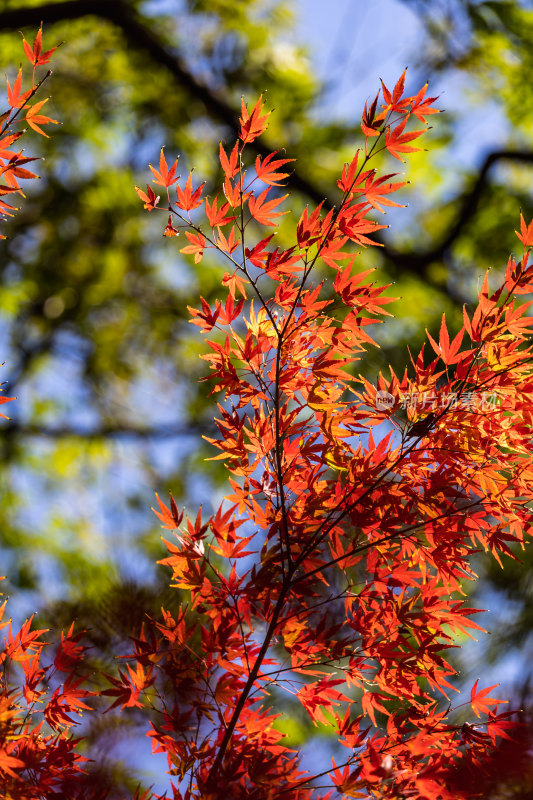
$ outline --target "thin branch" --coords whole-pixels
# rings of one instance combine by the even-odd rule
[[[247,681],[241,692],[212,765],[206,781],[206,787],[211,787],[216,779],[218,770],[223,758],[248,697],[259,675],[261,666],[268,650],[280,617],[283,606],[289,590],[289,584],[286,578],[282,585],[266,634]]]

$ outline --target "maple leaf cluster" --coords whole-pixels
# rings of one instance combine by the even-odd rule
[[[391,91],[385,86],[362,116],[363,143],[336,183],[342,195],[335,210],[305,209],[295,226],[293,243],[284,249],[267,230],[278,228],[285,196],[280,194],[290,160],[275,152],[246,166],[245,147],[266,129],[268,117],[261,97],[249,112],[243,102],[239,138],[229,149],[220,144],[221,191],[210,199],[191,177],[180,187],[176,160],[170,167],[162,151],[153,182],[167,193],[164,208],[152,188],[136,189],[146,208],[169,215],[164,235],[188,239],[181,251],[199,263],[209,250],[226,260],[221,299],[190,309],[192,323],[210,336],[207,355],[214,391],[220,394],[217,438],[208,439],[229,471],[231,489],[215,515],[188,520],[170,497],[170,508],[158,497],[157,516],[176,537],[166,542],[173,583],[189,598],[176,619],[168,612],[152,624],[152,641],[143,641],[132,656],[150,675],[150,698],[158,698],[163,720],[152,724],[153,749],[167,754],[174,800],[216,798],[410,797],[449,800],[475,796],[476,775],[490,764],[497,743],[516,734],[511,711],[501,709],[502,700],[476,681],[471,693],[472,724],[456,724],[455,671],[445,656],[461,634],[472,638],[480,629],[462,586],[475,578],[470,557],[480,549],[515,558],[512,544],[524,545],[532,526],[532,351],[527,338],[533,322],[519,296],[533,291],[533,267],[528,266],[533,226],[521,221],[522,260],[510,259],[504,284],[491,293],[486,276],[476,309],[464,309],[462,328],[451,338],[443,316],[438,341],[427,334],[434,356],[415,355],[403,375],[378,376],[375,382],[357,373],[356,364],[375,343],[371,334],[392,300],[357,267],[358,253],[382,227],[368,215],[398,204],[390,196],[406,185],[393,174],[380,175],[370,162],[383,150],[401,161],[424,131],[411,126],[437,111],[425,85],[415,96],[405,96],[405,72]],[[301,768],[298,753],[284,745],[274,698],[281,692],[298,699],[314,723],[331,727],[346,750],[345,760],[317,776]],[[332,290],[326,292],[323,274],[333,272]]]
[[[40,113],[48,98],[32,104],[31,102],[43,84],[52,74],[50,69],[36,84],[36,67],[49,63],[52,55],[57,48],[53,48],[47,51],[42,52],[42,24],[31,47],[23,36],[24,51],[33,68],[30,88],[23,90],[23,72],[20,66],[12,87],[8,78],[6,77],[8,109],[0,115],[0,219],[13,216],[17,209],[5,200],[9,195],[18,194],[25,197],[18,181],[39,178],[39,176],[24,166],[39,159],[35,157],[25,156],[22,150],[16,151],[12,147],[26,132],[24,128],[17,129],[18,123],[25,123],[33,130],[44,136],[48,136],[41,127],[50,123],[58,124],[57,120]]]
[[[0,647],[0,664],[2,671],[0,678],[0,784],[2,797],[14,800],[38,800],[42,798],[76,796],[85,774],[85,758],[80,752],[78,746],[80,740],[72,734],[72,729],[79,724],[83,712],[90,709],[85,700],[95,693],[85,688],[88,675],[83,669],[86,648],[80,642],[83,632],[74,633],[74,624],[61,638],[50,658],[49,651],[51,645],[44,640],[47,630],[34,629],[31,618],[26,621],[15,635],[10,622],[3,620],[6,605],[5,601],[0,608],[0,630],[4,631],[3,643]]]

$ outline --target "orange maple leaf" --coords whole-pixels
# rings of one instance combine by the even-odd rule
[[[394,128],[387,130],[386,139],[386,148],[397,160],[404,161],[398,153],[417,152],[420,148],[410,146],[407,143],[419,137],[424,131],[423,129],[407,133],[403,133],[408,120],[407,116],[401,123]]]
[[[57,48],[57,46],[47,51],[42,52],[42,22],[34,40],[32,48],[22,35],[24,51],[28,59],[33,66],[42,65],[50,61],[50,57]]]
[[[55,124],[59,124],[57,120],[38,113],[49,98],[46,98],[28,109],[26,113],[26,120],[32,129],[49,139],[49,136],[39,126],[51,123]]]
[[[160,200],[159,196],[156,197],[155,193],[151,187],[147,185],[147,189],[146,193],[142,190],[139,187],[135,186],[135,190],[141,200],[144,204],[144,208],[150,211],[154,209],[158,204]]]
[[[533,219],[527,226],[521,212],[520,217],[520,234],[517,230],[515,232],[520,241],[524,244],[524,247],[533,247]]]
[[[32,93],[31,89],[21,94],[22,78],[22,68],[19,68],[19,71],[12,88],[8,78],[6,78],[8,99],[9,105],[13,108],[18,108],[22,107]]]
[[[192,210],[198,207],[202,204],[201,196],[205,182],[200,185],[197,189],[193,191],[192,186],[192,169],[186,183],[184,190],[182,190],[178,183],[176,187],[177,197],[177,205],[182,209],[188,211]]]
[[[483,713],[489,713],[491,706],[497,706],[507,702],[488,695],[491,690],[498,687],[499,683],[484,689],[477,691],[479,680],[476,681],[471,690],[470,700],[472,708],[477,717],[481,716],[480,712]]]
[[[194,254],[195,263],[199,263],[202,259],[206,241],[204,235],[200,233],[192,233],[186,230],[185,235],[191,244],[180,249],[180,252],[187,254]]]
[[[249,200],[249,208],[250,212],[256,221],[261,224],[267,226],[275,226],[274,218],[290,212],[274,212],[273,209],[280,205],[284,201],[288,195],[279,198],[275,198],[267,202],[266,198],[270,190],[266,188],[257,198],[252,195]]]
[[[262,161],[260,156],[257,156],[255,162],[255,169],[256,175],[262,182],[272,186],[278,186],[282,185],[281,181],[289,176],[290,173],[276,172],[277,169],[287,163],[294,161],[296,159],[279,159],[273,160],[279,151],[268,154]]]
[[[153,174],[154,178],[153,182],[166,188],[168,188],[179,180],[179,176],[175,177],[175,173],[177,168],[178,159],[175,160],[173,166],[169,169],[164,154],[163,148],[161,148],[159,164],[159,170],[157,170],[149,163],[149,167]]]
[[[263,105],[261,95],[250,113],[248,111],[243,99],[241,101],[240,133],[239,137],[244,144],[250,143],[255,140],[258,136],[262,134],[267,127],[267,121],[271,112],[262,115]]]

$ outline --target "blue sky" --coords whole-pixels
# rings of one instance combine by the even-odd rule
[[[294,33],[294,42],[307,45],[314,69],[326,85],[321,106],[322,113],[343,119],[358,119],[366,100],[373,99],[382,79],[387,85],[394,84],[406,66],[409,68],[407,82],[411,81],[414,89],[418,89],[428,77],[416,67],[425,42],[425,30],[414,9],[399,0],[329,0],[300,0],[294,3],[296,22]],[[495,105],[487,97],[482,106],[474,107],[472,95],[468,90],[473,78],[450,70],[440,82],[430,86],[430,93],[439,95],[439,106],[449,114],[460,117],[457,140],[451,151],[447,151],[448,172],[451,164],[459,168],[479,163],[487,150],[500,146],[508,134],[508,126]]]
[[[358,115],[366,99],[378,90],[380,77],[387,83],[393,83],[412,58],[417,39],[422,35],[422,27],[415,14],[402,3],[395,0],[374,0],[370,3],[359,0],[332,0],[328,3],[317,0],[300,0],[295,6],[297,23],[295,33],[296,40],[309,46],[309,50],[316,72],[326,83],[325,106],[330,114],[341,117],[351,117]]]

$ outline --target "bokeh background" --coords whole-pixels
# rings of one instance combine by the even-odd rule
[[[520,250],[514,233],[520,212],[533,216],[533,4],[516,0],[380,0],[114,0],[3,0],[0,9],[0,60],[12,81],[22,57],[19,30],[31,39],[43,19],[46,47],[65,42],[55,55],[50,107],[63,124],[50,139],[32,143],[47,160],[0,247],[0,358],[8,392],[18,396],[0,430],[0,552],[13,616],[21,618],[37,609],[40,622],[57,629],[75,619],[89,630],[95,660],[111,665],[115,654],[127,651],[131,623],[180,601],[158,559],[165,557],[157,521],[150,511],[155,491],[170,491],[192,512],[202,503],[206,513],[218,506],[225,492],[225,475],[200,437],[211,434],[214,400],[198,380],[205,371],[202,340],[188,321],[186,306],[217,297],[221,265],[207,256],[197,268],[179,254],[180,241],[162,238],[162,215],[144,213],[133,187],[149,181],[148,162],[156,163],[163,144],[169,161],[179,154],[182,176],[193,166],[212,189],[219,178],[218,141],[233,142],[241,95],[253,102],[261,91],[275,112],[263,146],[298,158],[291,184],[293,208],[336,198],[335,179],[360,142],[359,120],[365,100],[373,100],[381,79],[391,85],[408,65],[407,88],[415,91],[427,80],[445,113],[433,116],[425,150],[390,166],[412,182],[402,193],[408,207],[388,212],[381,248],[364,251],[360,266],[376,266],[378,281],[392,284],[397,317],[375,333],[382,348],[358,366],[371,379],[390,362],[399,371],[407,361],[407,346],[417,351],[427,329],[434,333],[445,310],[452,329],[460,325],[461,306],[472,302],[485,269],[501,274],[510,253]],[[465,586],[480,607],[492,609],[484,620],[492,635],[466,644],[457,662],[461,681],[501,682],[527,711],[533,638],[532,557],[526,550],[519,563],[506,559],[505,570],[480,553],[478,586]],[[88,747],[120,795],[140,781],[164,787],[164,764],[139,756],[141,720],[133,714],[109,715],[88,733]],[[325,730],[313,730],[295,707],[285,723],[290,742],[328,763],[331,747]],[[528,769],[508,790],[520,798],[532,790]],[[134,751],[137,770],[126,765]]]

